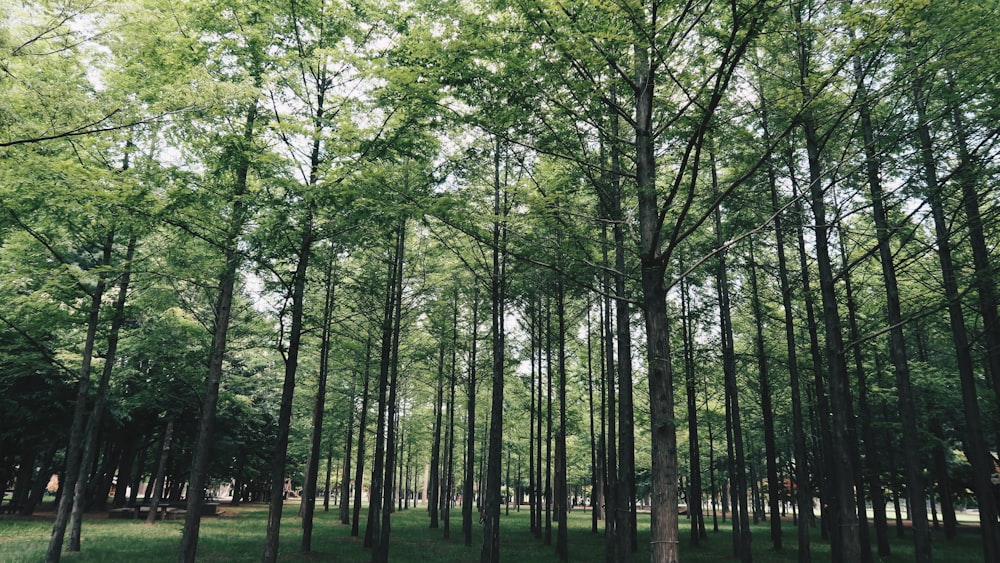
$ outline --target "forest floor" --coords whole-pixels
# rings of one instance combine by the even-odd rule
[[[63,555],[64,562],[171,562],[177,559],[183,520],[162,521],[150,526],[139,521],[108,519],[106,513],[93,513],[83,523],[81,552]],[[444,540],[442,530],[431,530],[424,505],[393,514],[389,559],[395,563],[440,562],[477,563],[482,537],[480,525],[474,524],[472,546],[464,546],[460,513],[452,512],[451,539]],[[202,519],[197,561],[259,561],[267,522],[267,505],[256,504],[234,507],[223,504],[221,515]],[[313,537],[313,553],[300,553],[301,532],[297,501],[286,504],[281,531],[280,561],[368,562],[372,552],[363,548],[361,538],[350,537],[350,527],[341,524],[335,508],[326,513],[318,506]],[[52,526],[51,514],[42,513],[32,517],[0,516],[0,563],[36,562],[43,560]],[[501,558],[519,563],[557,562],[553,548],[529,534],[529,512],[526,506],[501,517]],[[591,512],[578,509],[569,514],[569,561],[587,563],[605,561],[605,538],[591,532]],[[934,559],[937,563],[982,561],[977,525],[961,525],[958,539],[946,541],[942,531],[933,532]],[[703,547],[689,547],[688,521],[682,516],[681,560],[685,562],[731,561],[730,523],[720,523],[720,532],[711,532]],[[795,530],[787,520],[783,533],[785,550],[772,551],[766,522],[753,527],[754,562],[762,563],[796,562]],[[911,539],[897,538],[894,529],[891,534],[893,556],[875,561],[901,563],[913,560]],[[648,561],[648,516],[640,514],[637,562]],[[829,543],[820,539],[818,529],[814,533],[811,549],[814,561],[830,561]]]

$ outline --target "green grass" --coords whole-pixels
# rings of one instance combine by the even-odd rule
[[[151,563],[176,561],[181,535],[182,521],[164,521],[150,527],[138,521],[109,520],[98,514],[96,519],[86,519],[83,524],[81,553],[64,554],[63,560],[70,562],[94,562]],[[444,541],[441,530],[429,530],[426,511],[421,507],[393,514],[390,560],[394,562],[443,562],[462,563],[478,561],[482,530],[475,525],[472,547],[465,547],[462,541],[460,517],[452,519],[452,538]],[[223,516],[202,519],[198,553],[198,561],[257,561],[261,556],[268,509],[262,505],[234,508],[223,505]],[[289,503],[283,516],[280,561],[303,561],[368,562],[371,552],[362,548],[361,539],[349,537],[350,527],[340,524],[335,511],[317,513],[312,554],[299,553],[301,532],[296,503]],[[0,519],[0,563],[38,562],[43,559],[51,529],[51,520],[39,518],[22,519],[4,515]],[[504,560],[519,563],[539,563],[556,561],[553,548],[528,534],[528,511],[523,509],[502,518],[501,555]],[[604,537],[590,533],[590,513],[577,510],[569,515],[569,540],[570,562],[604,562]],[[934,537],[934,558],[937,563],[982,561],[978,533],[967,526],[953,542],[947,542],[939,531]],[[684,562],[711,562],[731,560],[729,524],[720,525],[720,533],[709,532],[708,544],[697,549],[687,546],[688,521],[682,517],[681,557]],[[795,532],[790,523],[785,523],[784,536],[787,547],[781,552],[771,551],[766,524],[753,528],[754,561],[763,563],[796,562]],[[882,561],[900,563],[913,560],[910,539],[897,539],[893,530],[893,556]],[[648,518],[640,516],[638,561],[648,561]],[[814,561],[830,561],[829,544],[820,540],[816,531],[812,546]]]

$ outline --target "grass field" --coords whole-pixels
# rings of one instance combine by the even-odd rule
[[[176,561],[181,535],[182,521],[165,521],[149,526],[141,522],[109,519],[100,514],[83,521],[82,552],[64,555],[63,561],[92,562],[151,563]],[[482,530],[477,524],[474,528],[473,546],[467,547],[462,543],[461,520],[452,518],[452,539],[442,540],[442,530],[430,530],[425,509],[421,507],[395,513],[392,518],[390,561],[404,563],[446,562],[461,563],[478,561]],[[197,561],[257,561],[261,556],[268,509],[263,505],[232,507],[223,504],[221,516],[202,519]],[[288,503],[282,522],[280,561],[368,562],[371,556],[359,539],[350,537],[350,526],[341,525],[335,511],[317,512],[312,554],[299,553],[300,521],[296,516],[298,503]],[[0,563],[38,562],[43,559],[52,525],[50,518],[36,517],[25,519],[5,515],[0,518]],[[554,548],[528,534],[529,512],[524,509],[502,517],[501,558],[518,563],[555,562]],[[569,561],[586,563],[604,561],[604,538],[590,532],[590,513],[576,510],[569,517]],[[964,563],[982,560],[977,529],[965,526],[955,541],[947,542],[941,532],[934,532],[934,561]],[[732,560],[729,527],[728,523],[717,533],[710,532],[706,547],[694,548],[687,546],[687,533],[682,534],[681,557],[684,562],[711,562]],[[754,562],[796,562],[795,531],[789,522],[785,527],[786,549],[780,552],[771,551],[766,524],[753,528]],[[910,539],[897,539],[893,531],[893,555],[880,561],[901,562],[913,561]],[[648,517],[640,516],[639,549],[635,561],[649,561],[648,540]],[[830,561],[829,547],[815,532],[812,548],[814,561]],[[687,521],[682,518],[682,530],[687,532]]]

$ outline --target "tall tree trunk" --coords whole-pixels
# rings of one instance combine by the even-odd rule
[[[405,483],[408,483],[405,487],[406,495],[404,498],[404,510],[408,509],[412,493],[413,504],[414,508],[418,505],[417,477],[415,468],[413,464],[413,446],[412,441],[405,442],[406,453],[405,474]]]
[[[963,435],[965,451],[973,470],[973,488],[978,502],[984,558],[987,562],[1000,561],[1000,524],[997,519],[997,506],[990,477],[993,472],[993,462],[985,441],[979,406],[972,358],[952,254],[950,235],[944,208],[942,189],[938,179],[932,139],[927,121],[927,98],[922,81],[918,79],[912,84],[918,117],[917,134],[923,174],[935,226],[937,249],[940,262],[958,366],[966,425]]]
[[[543,388],[544,373],[543,362],[544,334],[544,324],[542,316],[542,304],[540,298],[536,298],[535,317],[535,341],[534,348],[537,353],[537,408],[536,419],[537,423],[536,434],[536,489],[535,493],[537,510],[535,536],[538,540],[543,538],[544,523],[543,518],[544,488],[542,476],[543,472],[543,399],[544,395]]]
[[[488,455],[488,448],[489,430],[488,425],[485,425],[484,432],[479,435],[479,454],[477,457],[477,468],[475,489],[476,495],[475,509],[479,514],[481,523],[485,494],[486,462]]]
[[[354,406],[357,399],[357,377],[356,372],[352,379],[349,410],[346,430],[344,456],[341,471],[339,501],[339,516],[342,524],[347,525],[351,523],[351,504],[350,500],[351,490],[351,464],[353,453],[353,441],[355,414]],[[333,445],[332,440],[328,447],[327,470],[324,503],[324,511],[328,510],[328,505],[330,496],[333,452]]]
[[[986,357],[990,372],[996,404],[991,406],[991,410],[1000,408],[1000,315],[998,309],[996,282],[996,274],[990,260],[990,249],[987,243],[980,206],[980,199],[976,185],[981,176],[980,167],[969,148],[968,136],[961,108],[957,102],[952,102],[950,109],[952,124],[954,129],[959,158],[958,168],[955,174],[961,189],[963,207],[965,211],[975,274],[973,278],[977,293],[979,310],[983,323],[983,338],[986,350]],[[949,82],[948,90],[952,100],[957,99]],[[1000,422],[994,422],[994,431],[1000,433]]]
[[[670,363],[666,292],[663,281],[664,273],[661,266],[653,266],[644,256],[643,273],[643,297],[647,336],[652,436],[652,469],[651,560],[659,562],[679,562],[677,551],[678,533],[677,494],[677,461],[676,424],[674,414],[673,376]]]
[[[767,171],[772,210],[775,212],[774,225],[778,262],[779,282],[782,300],[792,408],[792,423],[794,466],[794,482],[798,507],[797,530],[797,563],[811,563],[811,557],[809,529],[811,523],[812,507],[812,496],[808,472],[805,421],[803,415],[800,376],[798,364],[798,344],[796,336],[794,312],[791,301],[791,294],[785,250],[783,220],[778,203],[776,173],[769,153],[767,159]],[[764,120],[765,142],[770,146],[771,142],[765,113]]]
[[[115,491],[114,499],[112,504],[113,508],[119,508],[124,507],[127,499],[127,485],[130,481],[131,475],[137,453],[136,445],[138,441],[138,437],[133,435],[129,435],[124,438],[125,443],[122,450],[117,471],[117,479],[118,485]]]
[[[718,253],[717,276],[717,288],[720,317],[720,331],[722,339],[723,367],[731,436],[733,472],[730,477],[733,488],[732,492],[734,512],[733,516],[734,536],[735,555],[744,563],[750,563],[752,559],[749,516],[747,476],[738,389],[736,378],[736,363],[730,307],[729,285],[725,251]],[[722,233],[721,212],[718,208],[714,212],[717,247],[721,249],[724,244],[724,237]],[[716,167],[713,154],[712,159],[712,174],[713,186],[717,181]]]
[[[945,426],[945,422],[939,419],[931,421],[929,426],[932,430],[935,439],[931,454],[933,467],[937,484],[937,490],[941,505],[942,518],[944,522],[945,538],[950,541],[957,537],[957,521],[953,495],[945,451],[946,444],[950,449],[950,442],[946,439],[942,430]],[[916,331],[917,359],[922,362],[928,362],[928,354],[924,332],[918,323]]]
[[[361,501],[363,488],[364,465],[366,449],[365,443],[367,426],[367,417],[369,405],[371,375],[370,371],[372,343],[369,336],[365,345],[362,390],[360,414],[358,429],[357,454],[357,460],[355,470],[353,515],[351,523],[351,537],[359,536]]]
[[[20,507],[17,513],[21,516],[31,516],[46,492],[46,487],[53,472],[53,460],[59,445],[57,441],[53,441],[46,449],[42,456],[38,461],[37,469],[34,473],[34,478],[31,482],[30,490],[27,491],[27,495]]]
[[[255,98],[249,103],[244,123],[244,130],[237,150],[238,160],[234,165],[235,179],[232,196],[232,203],[223,241],[224,255],[223,267],[220,273],[217,297],[214,309],[212,345],[209,357],[206,385],[188,485],[188,499],[179,557],[179,563],[194,563],[196,555],[207,469],[214,440],[213,435],[228,334],[235,285],[242,259],[238,246],[250,210],[246,199],[253,141],[255,137],[259,108]],[[253,76],[258,87],[261,81],[260,59],[255,55]]]
[[[555,447],[555,502],[557,526],[556,539],[556,553],[560,560],[568,560],[567,503],[568,494],[566,460],[566,352],[565,347],[566,333],[565,310],[565,293],[564,284],[560,274],[556,282],[556,293],[558,386],[557,391],[559,413]],[[561,232],[557,244],[561,245]]]
[[[386,465],[386,429],[393,422],[388,417],[388,394],[389,390],[392,353],[392,334],[395,305],[395,296],[398,256],[393,252],[390,259],[386,282],[381,331],[380,359],[378,393],[378,411],[375,432],[375,448],[371,480],[369,488],[369,509],[363,547],[373,547],[373,558],[377,549],[376,543],[381,537],[381,513],[382,501],[387,489],[384,480]]]
[[[262,559],[263,563],[272,563],[277,560],[280,525],[284,501],[283,494],[285,479],[287,451],[291,422],[293,399],[303,327],[303,322],[306,276],[314,238],[312,209],[307,212],[298,250],[298,261],[291,282],[291,296],[292,306],[288,345],[285,354],[285,364],[284,377],[278,422],[278,434],[272,455],[271,494],[269,505],[268,522]],[[306,547],[307,540],[303,539],[303,547]],[[322,410],[318,415],[322,418]]]
[[[812,111],[806,110],[802,119],[809,169],[809,191],[815,223],[815,249],[821,296],[828,370],[829,404],[832,417],[831,434],[831,462],[839,469],[831,474],[834,492],[828,497],[834,513],[832,551],[834,559],[849,561],[861,561],[860,536],[855,501],[853,477],[855,473],[849,438],[853,422],[848,415],[851,399],[844,353],[842,328],[835,286],[835,279],[829,249],[829,226],[827,222],[825,197],[820,158],[822,147]],[[809,84],[811,46],[800,28],[797,39],[800,88],[804,101],[811,102],[813,97]],[[796,22],[802,27],[801,7],[795,7]]]
[[[544,370],[546,387],[545,398],[546,405],[545,422],[545,484],[544,488],[545,514],[543,534],[543,545],[552,545],[552,513],[554,508],[553,479],[553,453],[552,449],[553,425],[553,388],[554,372],[552,364],[552,353],[551,298],[546,296],[545,310],[544,337],[545,366]]]
[[[626,259],[625,226],[626,220],[622,208],[622,189],[619,153],[616,144],[612,149],[612,188],[610,212],[613,228],[615,255],[614,282],[616,337],[617,347],[619,419],[618,430],[618,488],[615,530],[620,540],[619,549],[619,562],[629,563],[637,547],[637,523],[634,422],[630,301],[626,289]]]
[[[428,489],[428,508],[430,520],[430,528],[435,529],[439,528],[440,483],[440,458],[442,434],[444,391],[446,340],[442,334],[439,343],[437,385],[435,397],[434,423],[430,463]]]
[[[713,519],[713,531],[717,533],[719,530],[719,525],[717,509],[717,503],[718,491],[715,474],[716,462],[714,444],[714,437],[713,426],[711,420],[709,406],[708,386],[706,382],[705,404],[706,418],[709,443],[709,470],[711,499]],[[725,506],[723,503],[723,522],[725,519]]]
[[[535,469],[540,460],[536,460],[535,453],[536,434],[535,430],[536,414],[536,389],[535,385],[536,375],[535,352],[536,347],[535,328],[535,320],[536,314],[534,301],[530,301],[528,305],[529,360],[530,364],[530,377],[528,386],[530,397],[529,422],[529,439],[528,443],[529,459],[529,509],[530,523],[529,532],[537,537],[539,508],[536,503],[536,489],[538,485],[535,479]],[[537,403],[540,404],[540,396]]]
[[[944,439],[939,430],[944,424],[935,423],[935,442],[932,452],[933,464],[936,475],[938,495],[941,502],[941,510],[946,540],[954,540],[957,535],[957,522],[948,469],[944,448]]]
[[[472,546],[472,511],[474,499],[475,461],[476,390],[477,368],[478,321],[479,299],[479,290],[478,285],[474,291],[473,303],[472,336],[467,387],[467,425],[465,465],[462,500],[462,529],[465,546]]]
[[[820,500],[821,537],[828,540],[830,509],[826,504],[832,488],[829,469],[826,463],[832,456],[830,450],[832,442],[828,398],[824,384],[822,355],[820,349],[810,270],[807,258],[807,250],[804,233],[805,226],[804,211],[799,195],[797,180],[793,170],[790,175],[793,190],[792,195],[798,220],[795,226],[803,302],[806,314],[806,327],[809,337],[809,347],[813,370],[813,390],[815,395],[809,406],[810,414],[808,419],[818,421],[820,429],[818,440],[819,445],[814,454],[814,465],[819,487],[817,493]],[[814,518],[811,508],[807,514],[810,526]]]
[[[120,455],[121,445],[116,439],[108,439],[105,451],[101,457],[101,461],[96,488],[91,493],[86,510],[100,510],[102,511],[107,509],[107,499],[111,494],[114,483],[114,471],[116,467],[116,463]]]
[[[333,312],[335,281],[333,271],[335,256],[331,253],[324,276],[324,302],[321,332],[320,361],[316,393],[313,407],[310,454],[307,466],[303,494],[300,502],[301,514],[302,536],[300,547],[300,552],[311,552],[311,546],[317,487],[322,449],[323,425],[326,400],[326,390],[329,368],[329,356],[330,324]],[[345,459],[350,459],[350,442],[349,440]],[[350,437],[350,424],[348,424]]]
[[[85,470],[94,460],[101,423],[103,417],[108,390],[117,352],[120,331],[125,319],[124,309],[128,293],[137,240],[137,235],[133,230],[128,243],[117,295],[113,309],[113,317],[108,339],[108,346],[96,397],[92,412],[87,422],[80,471],[74,487],[73,502],[69,525],[69,542],[66,551],[73,552],[80,551],[80,539],[83,512],[85,507],[87,478]],[[125,164],[122,168],[127,169],[129,165]]]
[[[517,494],[517,488],[514,488],[515,492],[511,493],[510,465],[512,452],[510,443],[506,443],[506,474],[504,483],[507,490],[503,495],[503,501],[505,506],[504,511],[504,516],[509,515],[512,496]]]
[[[159,510],[159,505],[164,492],[166,468],[169,457],[173,432],[175,423],[175,419],[172,415],[167,421],[162,439],[153,485],[153,489],[152,498],[149,507],[149,511],[147,515],[146,524],[151,525],[155,523],[156,517]]]
[[[496,141],[494,161],[494,213],[492,255],[491,293],[492,333],[492,392],[485,502],[483,517],[484,541],[480,559],[481,563],[499,563],[500,535],[501,471],[503,452],[504,382],[505,345],[504,325],[506,280],[505,274],[506,202],[502,201],[501,162],[501,147],[499,137]]]
[[[864,466],[873,513],[877,550],[879,557],[888,557],[891,553],[888,534],[888,525],[886,511],[886,501],[882,484],[880,454],[877,448],[876,435],[874,428],[874,413],[869,399],[867,378],[857,380],[858,392],[858,400],[862,437],[864,444],[866,462]]]
[[[631,381],[631,357],[629,324],[626,303],[615,301],[615,322],[621,324],[624,314],[626,327],[618,327],[617,339],[619,356],[624,349],[629,361],[619,358],[616,371],[614,328],[611,309],[611,295],[624,300],[624,252],[622,223],[621,152],[617,144],[620,132],[620,115],[614,109],[610,113],[610,163],[606,189],[602,196],[602,208],[608,220],[602,227],[601,247],[603,264],[602,281],[605,292],[602,328],[604,382],[608,389],[607,402],[601,403],[607,407],[607,457],[603,472],[605,508],[606,561],[620,561],[623,553],[631,553],[621,536],[629,531],[626,520],[629,504],[626,487],[622,485],[620,477],[628,473],[624,468],[628,463],[624,460],[626,445],[631,437],[631,449],[634,450],[634,432],[630,430],[627,436],[620,423],[627,416],[619,412],[624,404],[631,405],[631,389],[619,389],[617,383],[626,380],[625,374],[616,374],[618,370],[626,370],[628,380]],[[619,268],[612,278],[608,242],[614,240],[615,266]],[[618,104],[617,87],[612,84],[610,95],[613,106]],[[611,240],[608,235],[607,223],[614,224]],[[630,393],[626,400],[620,396],[625,393]]]
[[[614,329],[611,302],[612,286],[610,272],[606,268],[602,275],[602,284],[604,288],[604,298],[602,302],[601,339],[603,382],[607,391],[604,403],[606,410],[606,461],[604,467],[605,537],[606,563],[616,562],[618,556],[619,532],[617,528],[619,497],[617,482],[618,469],[617,394]],[[602,250],[604,263],[608,263],[607,233],[605,228],[602,238]]]
[[[60,486],[60,492],[55,521],[45,559],[45,563],[56,563],[60,560],[65,534],[71,511],[76,483],[81,471],[86,471],[86,466],[82,464],[81,454],[85,433],[85,418],[90,382],[90,375],[102,300],[105,288],[105,275],[99,272],[96,285],[90,293],[91,299],[80,372],[77,383],[77,396],[70,431],[70,440],[66,449],[64,481]],[[105,268],[110,266],[114,234],[109,232],[103,244],[102,264]]]
[[[688,512],[691,520],[690,545],[694,547],[700,546],[702,539],[706,537],[702,513],[700,452],[698,440],[698,431],[694,352],[693,315],[691,309],[690,284],[685,276],[681,281],[682,338],[685,376],[685,387],[688,415],[688,433],[690,468],[688,504]],[[685,269],[682,264],[681,269]]]
[[[132,474],[132,479],[129,485],[130,493],[127,504],[131,506],[136,505],[141,481],[142,481],[143,473],[149,449],[148,445],[140,448],[138,456],[138,461],[136,464],[136,469]]]
[[[592,534],[598,533],[598,523],[601,517],[601,508],[602,500],[600,492],[601,488],[601,481],[603,449],[603,436],[599,439],[595,430],[593,375],[592,325],[591,320],[592,304],[588,295],[587,306],[587,385],[590,434],[591,464],[590,497]],[[603,434],[603,422],[600,430]],[[603,409],[603,405],[597,408]]]
[[[758,464],[751,460],[748,466],[750,493],[750,501],[752,521],[754,525],[764,518],[764,511],[762,507],[762,497],[759,485],[760,480],[758,479],[757,472]],[[748,440],[747,448],[753,453],[758,451],[752,440]]]
[[[920,448],[914,397],[911,383],[901,307],[891,239],[892,230],[889,225],[883,195],[879,160],[870,113],[867,88],[861,70],[861,61],[855,57],[855,68],[860,105],[860,115],[864,146],[867,179],[872,202],[872,207],[886,296],[887,314],[890,336],[889,354],[895,370],[897,397],[901,421],[908,491],[915,495],[916,512],[910,515],[914,530],[914,545],[916,560],[929,562],[931,558],[930,534],[928,530],[924,497],[924,483],[919,456]],[[889,555],[888,535],[880,483],[872,483],[872,502],[876,512],[876,531],[879,556]],[[865,382],[859,378],[862,401],[862,423],[866,429],[865,443],[870,444],[869,417]],[[869,448],[867,459],[871,465],[877,462],[878,456]],[[878,479],[877,469],[869,469],[869,474]]]
[[[771,390],[764,339],[763,312],[759,292],[757,277],[757,267],[753,250],[753,241],[751,238],[749,255],[752,309],[755,322],[755,345],[757,357],[765,444],[771,541],[773,549],[782,550],[782,536],[780,506],[780,500],[782,485],[778,478],[777,461],[777,448],[775,440],[773,408],[771,402]]]
[[[737,472],[735,462],[736,458],[733,432],[731,398],[726,390],[725,394],[725,422],[728,478],[726,482],[723,498],[724,510],[727,506],[731,512],[731,540],[733,557],[738,558],[741,550],[740,506],[737,501],[735,476]],[[729,501],[725,501],[727,492]]]
[[[402,296],[405,247],[406,222],[404,217],[398,228],[395,255],[395,268],[391,328],[391,343],[389,387],[386,418],[387,424],[386,433],[385,476],[383,482],[389,486],[383,488],[383,506],[381,514],[382,521],[379,538],[373,549],[372,563],[389,563],[389,543],[391,528],[390,516],[392,512],[393,503],[392,486],[394,479],[396,448],[395,433],[397,414],[398,373],[399,361],[399,342],[401,327]]]
[[[350,491],[350,452],[345,452],[345,457],[341,481],[341,491],[338,496],[342,511],[342,524],[349,524],[350,520],[349,515],[349,511],[350,507],[348,498]],[[324,512],[328,512],[331,498],[333,467],[333,458],[334,444],[332,440],[328,442],[326,460],[326,471],[323,502]],[[353,408],[347,430],[348,434],[353,434]],[[354,400],[354,390],[352,385],[352,394],[351,399]],[[346,492],[344,489],[344,483],[346,483]]]
[[[5,484],[5,493],[11,477],[13,477],[13,490],[10,504],[2,507],[5,511],[19,510],[24,504],[35,481],[43,480],[41,474],[33,480],[35,466],[38,459],[38,452],[25,451],[18,459],[19,467],[10,469],[0,474],[0,482]]]
[[[836,228],[842,262],[842,277],[844,284],[844,293],[848,316],[849,338],[854,344],[852,348],[855,380],[859,389],[859,395],[866,394],[866,373],[862,351],[860,330],[857,319],[857,303],[855,299],[848,259],[841,228],[838,224]],[[871,544],[871,536],[867,516],[867,505],[864,493],[866,481],[864,477],[857,428],[851,427],[848,436],[854,462],[854,480],[856,491],[856,508],[859,525],[859,537],[862,563],[872,563]],[[849,419],[855,420],[853,405],[849,405]]]
[[[442,506],[443,520],[443,537],[449,540],[451,531],[450,520],[453,493],[455,481],[454,476],[454,461],[455,431],[454,416],[456,408],[456,395],[458,363],[457,355],[458,351],[458,296],[457,291],[453,295],[451,353],[449,388],[447,442],[445,466],[445,482]]]
[[[401,511],[407,507],[406,502],[407,482],[405,472],[406,461],[405,450],[405,429],[402,425],[402,413],[397,413],[395,426],[399,436],[395,450],[395,457],[397,458],[396,473],[397,484],[395,488],[396,510]]]

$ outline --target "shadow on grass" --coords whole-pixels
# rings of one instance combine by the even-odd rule
[[[150,526],[140,522],[96,518],[85,520],[82,535],[82,552],[64,555],[63,560],[72,562],[153,563],[176,561],[181,537],[182,521],[166,521]],[[452,538],[444,541],[442,530],[431,530],[423,506],[393,514],[390,559],[395,563],[473,563],[479,561],[482,533],[479,524],[474,525],[472,546],[463,545],[460,519],[452,519]],[[198,562],[255,561],[261,557],[267,521],[267,506],[251,505],[236,508],[225,506],[223,516],[202,519],[198,553]],[[286,508],[282,522],[280,561],[328,561],[349,563],[370,561],[372,552],[363,548],[362,539],[349,536],[350,527],[340,523],[336,511],[316,513],[312,553],[300,553],[301,529],[297,513],[298,505],[290,503]],[[52,524],[50,519],[0,518],[0,563],[36,562],[43,560]],[[529,533],[529,512],[525,509],[502,517],[501,540],[501,558],[516,563],[540,563],[557,561],[553,546],[547,546]],[[578,510],[569,515],[569,561],[584,563],[605,562],[605,541],[603,536],[591,533],[591,513]],[[681,559],[686,562],[715,562],[732,560],[729,524],[721,525],[718,533],[709,532],[709,538],[702,547],[692,548],[687,544],[689,522],[682,518]],[[982,560],[978,530],[968,527],[953,541],[945,541],[943,535],[934,535],[934,561],[955,563]],[[796,562],[795,531],[789,524],[784,527],[786,548],[780,552],[771,551],[767,526],[763,523],[753,530],[754,560],[759,563]],[[880,561],[901,563],[913,560],[911,540],[893,537],[893,556]],[[649,561],[648,518],[640,517],[639,546],[634,561]],[[815,561],[830,561],[829,545],[821,540],[815,531],[811,550]]]

